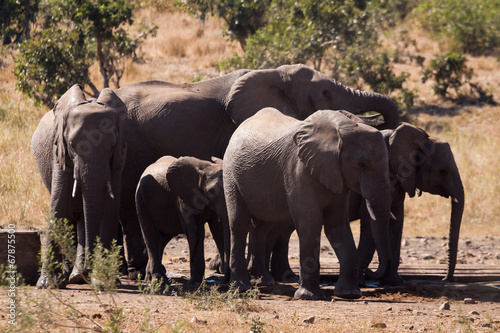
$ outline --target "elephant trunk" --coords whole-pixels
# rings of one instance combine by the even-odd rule
[[[449,238],[448,267],[448,271],[445,278],[442,280],[452,282],[456,264],[458,245],[459,236],[464,207],[465,199],[463,186],[459,176],[458,175],[458,180],[455,182],[458,189],[456,196],[452,196],[452,203],[450,221]]]
[[[358,114],[366,112],[373,111],[380,113],[384,119],[384,123],[376,127],[379,129],[394,129],[400,124],[400,116],[398,108],[392,100],[386,96],[378,93],[355,90],[338,83],[337,88],[342,91],[341,94],[346,96],[345,100],[342,100],[341,105],[333,107],[336,109],[344,109],[355,114]]]
[[[83,207],[85,230],[85,268],[90,270],[89,261],[89,255],[93,252],[96,241],[96,239],[101,237],[101,227],[103,223],[103,218],[105,214],[105,204],[108,198],[107,187],[109,176],[107,176],[110,172],[104,172],[101,170],[85,170],[80,173],[80,179],[83,203]]]
[[[392,266],[392,255],[390,245],[389,226],[391,213],[390,210],[391,201],[390,190],[388,183],[382,183],[377,186],[365,186],[362,181],[361,186],[361,195],[365,198],[367,209],[373,221],[371,229],[373,238],[379,258],[379,267],[372,278],[379,280],[381,279],[391,272]]]

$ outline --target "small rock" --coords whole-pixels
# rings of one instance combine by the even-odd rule
[[[202,324],[207,324],[207,321],[205,320],[201,320],[196,317],[193,317],[190,321],[191,323]]]
[[[279,315],[276,315],[272,318],[278,320],[280,318]]]
[[[468,316],[478,315],[480,314],[476,311],[470,311],[468,314]]]
[[[316,316],[311,316],[303,320],[303,323],[311,324],[314,323],[315,317]]]
[[[370,326],[373,328],[379,328],[377,329],[383,328],[387,328],[387,325],[384,323],[375,323]]]
[[[492,323],[486,322],[488,323],[481,323],[480,326],[483,327],[487,327],[492,328]]]
[[[465,298],[463,302],[465,304],[474,304],[476,303],[475,300],[474,300],[471,298]]]
[[[414,330],[414,326],[410,324],[407,324],[404,326],[405,330]]]
[[[430,260],[435,259],[435,256],[434,256],[430,254],[422,254],[421,259],[424,260]]]
[[[368,301],[364,301],[361,303],[367,305],[368,303]]]
[[[450,310],[450,303],[448,302],[444,302],[439,308],[439,310]]]
[[[418,331],[420,332],[424,332],[429,330],[425,327],[420,328]]]
[[[320,251],[322,252],[326,252],[330,251],[330,248],[328,246],[324,245],[322,247],[321,245]]]
[[[406,247],[410,244],[409,243],[407,239],[403,239],[401,242],[401,247]]]
[[[425,238],[421,238],[420,240],[421,244],[428,244],[428,240]]]
[[[92,315],[92,319],[102,319],[102,315],[98,313]]]
[[[388,307],[385,311],[392,311],[393,310],[392,307]]]

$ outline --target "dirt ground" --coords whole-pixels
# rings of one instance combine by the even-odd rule
[[[337,260],[328,242],[323,238],[321,252],[322,288],[332,301],[303,301],[292,298],[298,284],[278,284],[274,287],[262,288],[256,300],[242,300],[226,292],[227,288],[222,288],[217,296],[201,298],[190,297],[195,288],[182,285],[189,276],[189,257],[186,239],[182,238],[172,240],[166,247],[163,262],[169,275],[175,282],[168,296],[149,295],[141,291],[137,283],[121,278],[122,285],[112,297],[107,294],[96,294],[86,285],[69,285],[66,290],[48,292],[29,287],[22,289],[20,304],[26,304],[21,312],[31,313],[38,321],[40,331],[84,331],[88,328],[111,328],[113,308],[123,310],[119,325],[121,331],[196,332],[408,332],[494,332],[500,329],[500,237],[461,240],[458,254],[457,283],[444,283],[440,280],[444,274],[446,266],[446,238],[414,237],[404,239],[402,243],[402,260],[400,272],[406,278],[407,284],[397,287],[383,287],[373,284],[368,288],[362,288],[363,296],[357,300],[348,300],[332,297]],[[298,240],[296,236],[291,239],[289,258],[292,266],[298,273]],[[3,293],[0,299],[0,328],[9,328],[5,321],[8,317],[4,305],[9,300]],[[206,238],[206,261],[216,253],[212,239]],[[207,283],[210,285],[221,276],[207,269]],[[77,309],[78,316],[71,315],[72,308]],[[478,281],[467,284],[467,280]]]

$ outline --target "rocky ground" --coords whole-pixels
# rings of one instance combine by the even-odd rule
[[[137,283],[122,279],[123,284],[111,298],[108,294],[96,294],[86,285],[71,285],[65,290],[48,293],[38,291],[31,286],[22,290],[21,304],[32,304],[24,311],[39,319],[36,327],[42,331],[80,331],[84,328],[109,327],[116,324],[123,331],[157,330],[161,332],[307,332],[311,331],[320,332],[494,332],[500,329],[500,237],[488,237],[480,239],[461,239],[459,249],[456,283],[445,283],[441,281],[445,271],[447,240],[442,238],[426,237],[412,237],[403,239],[402,245],[400,273],[408,280],[405,285],[397,287],[385,287],[374,284],[362,289],[363,297],[357,300],[345,300],[333,297],[334,282],[337,260],[328,242],[323,238],[321,252],[322,286],[330,301],[303,301],[292,298],[298,284],[283,284],[261,289],[256,300],[251,300],[249,296],[242,299],[228,292],[226,288],[206,292],[200,296],[193,293],[195,288],[181,285],[189,275],[189,255],[185,238],[174,239],[165,248],[164,263],[167,271],[178,285],[171,288],[169,296],[152,296],[141,290]],[[298,268],[298,238],[292,237],[290,248],[290,260],[292,267]],[[215,247],[211,239],[206,239],[206,254],[207,260],[214,255]],[[3,306],[0,310],[2,327],[6,327],[7,310]],[[212,271],[208,271],[208,284],[220,277]],[[79,311],[78,315],[71,315],[71,306]],[[115,309],[121,309],[122,317],[116,317]],[[53,322],[44,323],[48,312]],[[7,298],[2,296],[0,304],[6,304]]]

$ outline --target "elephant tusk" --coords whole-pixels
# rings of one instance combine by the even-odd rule
[[[457,198],[455,197],[453,197],[451,198],[453,202],[458,204],[459,202]]]
[[[397,219],[393,213],[391,211],[390,213],[391,219],[396,220],[397,220]]]
[[[111,199],[114,199],[115,198],[113,193],[110,181],[108,181],[107,186],[107,190],[109,195]]]
[[[417,188],[416,191],[417,189],[417,195],[419,198],[422,194],[422,190],[421,190]]]
[[[75,178],[74,181],[72,193],[72,194],[73,199],[76,195],[77,185],[77,181]]]

